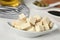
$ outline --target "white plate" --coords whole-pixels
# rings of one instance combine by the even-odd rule
[[[4,18],[0,18],[0,40],[40,40],[41,39],[41,40],[45,40],[46,38],[47,40],[53,40],[55,37],[56,36],[56,39],[58,39],[59,40],[60,39],[60,32],[56,30],[58,26],[57,25],[54,27],[54,30],[51,31],[53,31],[56,30],[55,32],[52,32],[50,31],[48,33],[51,32],[51,34],[45,35],[41,37],[37,37],[37,38],[26,38],[26,37],[22,37],[20,35],[18,35],[19,33],[16,34],[16,32],[13,32],[13,30],[11,30],[10,26],[7,23],[9,21],[10,22],[12,20],[4,19]],[[42,33],[40,34],[40,33],[35,33],[41,35]],[[55,21],[55,20],[52,20],[52,21]],[[55,28],[56,28],[56,29]],[[47,32],[46,32],[47,33]],[[56,35],[55,34],[56,34]]]
[[[60,5],[60,2],[55,3],[51,4],[48,5],[50,6],[44,7],[40,7],[33,4],[36,0],[24,0],[25,4],[28,5],[30,4],[32,8],[37,9],[48,9],[53,7],[57,5]],[[42,0],[38,0],[40,1]]]
[[[46,34],[51,32],[57,29],[58,27],[56,23],[54,23],[53,27],[51,27],[53,28],[47,31],[41,32],[32,32],[21,30],[19,30],[15,28],[12,27],[14,26],[11,26],[12,21],[8,23],[10,29],[18,35],[25,37],[35,37]]]

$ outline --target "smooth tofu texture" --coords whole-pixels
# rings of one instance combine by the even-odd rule
[[[35,25],[36,21],[37,20],[33,17],[31,17],[30,16],[29,21],[32,25]]]
[[[28,23],[30,23],[30,18],[27,18],[26,21]]]
[[[51,22],[49,18],[45,17],[41,20],[43,23],[44,24],[49,24]]]
[[[45,30],[49,30],[49,28],[50,30],[49,25],[51,21],[46,17],[45,17],[40,21],[42,21],[44,26]]]
[[[50,29],[48,24],[45,24],[44,26],[45,30],[49,30]]]
[[[50,28],[52,28],[54,24],[54,23],[51,22],[49,25]]]
[[[21,29],[20,26],[21,25],[25,23],[24,21],[16,20],[15,19],[12,23],[12,27],[13,26],[18,29]]]
[[[26,23],[26,22],[18,20],[14,20],[12,23],[13,27],[15,25],[20,25],[24,23]]]
[[[41,30],[39,25],[35,25],[35,31],[37,32],[41,32]]]
[[[38,15],[35,15],[34,18],[36,18],[36,21],[38,22],[43,18]]]
[[[39,25],[42,32],[43,30],[44,32],[44,25],[43,27],[42,22],[38,22],[37,26],[38,25]]]
[[[44,31],[44,26],[40,24],[42,23],[38,22],[35,26],[36,32],[39,32]]]
[[[16,29],[20,29],[20,27],[21,23],[18,21],[13,21],[12,23],[12,27],[13,25]]]
[[[21,29],[27,29],[31,27],[30,23],[25,23],[21,25],[20,24]]]
[[[43,22],[41,21],[36,23],[38,25],[43,25]]]
[[[16,25],[20,25],[21,24],[19,20],[15,20],[11,23],[14,27]]]
[[[40,25],[41,32],[45,31],[45,29],[43,25]]]
[[[19,16],[19,20],[26,20],[26,16],[24,14],[20,14]]]
[[[31,28],[30,28],[26,31],[30,31],[35,32],[35,29],[32,25]]]
[[[15,25],[15,27],[16,29],[21,30],[21,29],[20,25]]]

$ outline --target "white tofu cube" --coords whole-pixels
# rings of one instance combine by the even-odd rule
[[[50,29],[48,25],[49,24],[45,24],[44,26],[45,30],[49,30]]]
[[[31,17],[29,20],[29,22],[33,25],[35,25],[36,21],[36,18]]]
[[[20,20],[26,20],[26,16],[24,14],[20,14],[19,17]]]
[[[42,17],[38,16],[40,15],[36,15],[33,17],[37,19],[36,20],[38,23],[40,21]]]
[[[20,22],[16,20],[17,21],[13,21],[12,23],[12,27],[13,25],[16,29],[20,29],[20,27],[21,23]]]
[[[45,17],[41,20],[43,23],[44,24],[49,24],[51,22],[49,18]]]
[[[28,31],[35,32],[35,28],[33,26],[26,31]]]
[[[14,20],[11,24],[13,24],[11,25],[18,29],[22,29],[20,27],[20,25],[22,25],[26,22],[18,20]]]
[[[16,29],[21,30],[21,29],[20,25],[15,25],[15,27]]]
[[[27,23],[30,23],[30,19],[28,17],[26,20]]]
[[[39,25],[42,32],[43,31],[45,30],[42,22],[38,22],[37,25]]]
[[[50,28],[52,28],[54,24],[54,23],[51,22],[49,25]]]
[[[35,26],[36,31],[39,32],[40,30],[40,32],[44,31],[44,26],[40,24],[42,23],[38,22]]]
[[[20,25],[20,21],[16,20],[15,20],[11,23],[14,27],[16,25]]]
[[[21,25],[20,24],[21,29],[27,29],[31,27],[31,24],[29,23],[25,23]]]
[[[40,25],[40,28],[42,32],[46,30],[45,29],[43,25]]]
[[[36,32],[41,32],[40,26],[39,25],[35,25],[35,28]]]
[[[12,23],[13,27],[15,25],[22,25],[20,24],[26,23],[24,21],[16,20],[15,19]]]

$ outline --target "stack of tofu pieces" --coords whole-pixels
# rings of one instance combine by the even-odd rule
[[[15,28],[19,30],[29,31],[36,32],[41,32],[49,30],[53,27],[53,23],[52,20],[51,22],[49,18],[45,17],[43,17],[43,18],[38,15],[33,16],[29,17],[29,18],[24,15],[25,14],[20,14],[18,19],[13,21],[12,24],[14,27]]]

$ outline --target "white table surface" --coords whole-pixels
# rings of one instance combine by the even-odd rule
[[[58,24],[58,30],[55,31],[50,33],[51,34],[49,34],[35,38],[30,38],[22,37],[10,31],[8,27],[9,25],[8,26],[6,22],[10,21],[12,19],[8,19],[0,18],[0,40],[60,40],[60,25],[59,27],[60,22],[54,20],[54,22]],[[48,10],[38,10],[32,9],[30,5],[27,6],[30,8],[30,16],[35,15],[33,14],[38,14],[42,16],[44,16],[53,17],[51,16],[46,12]]]

